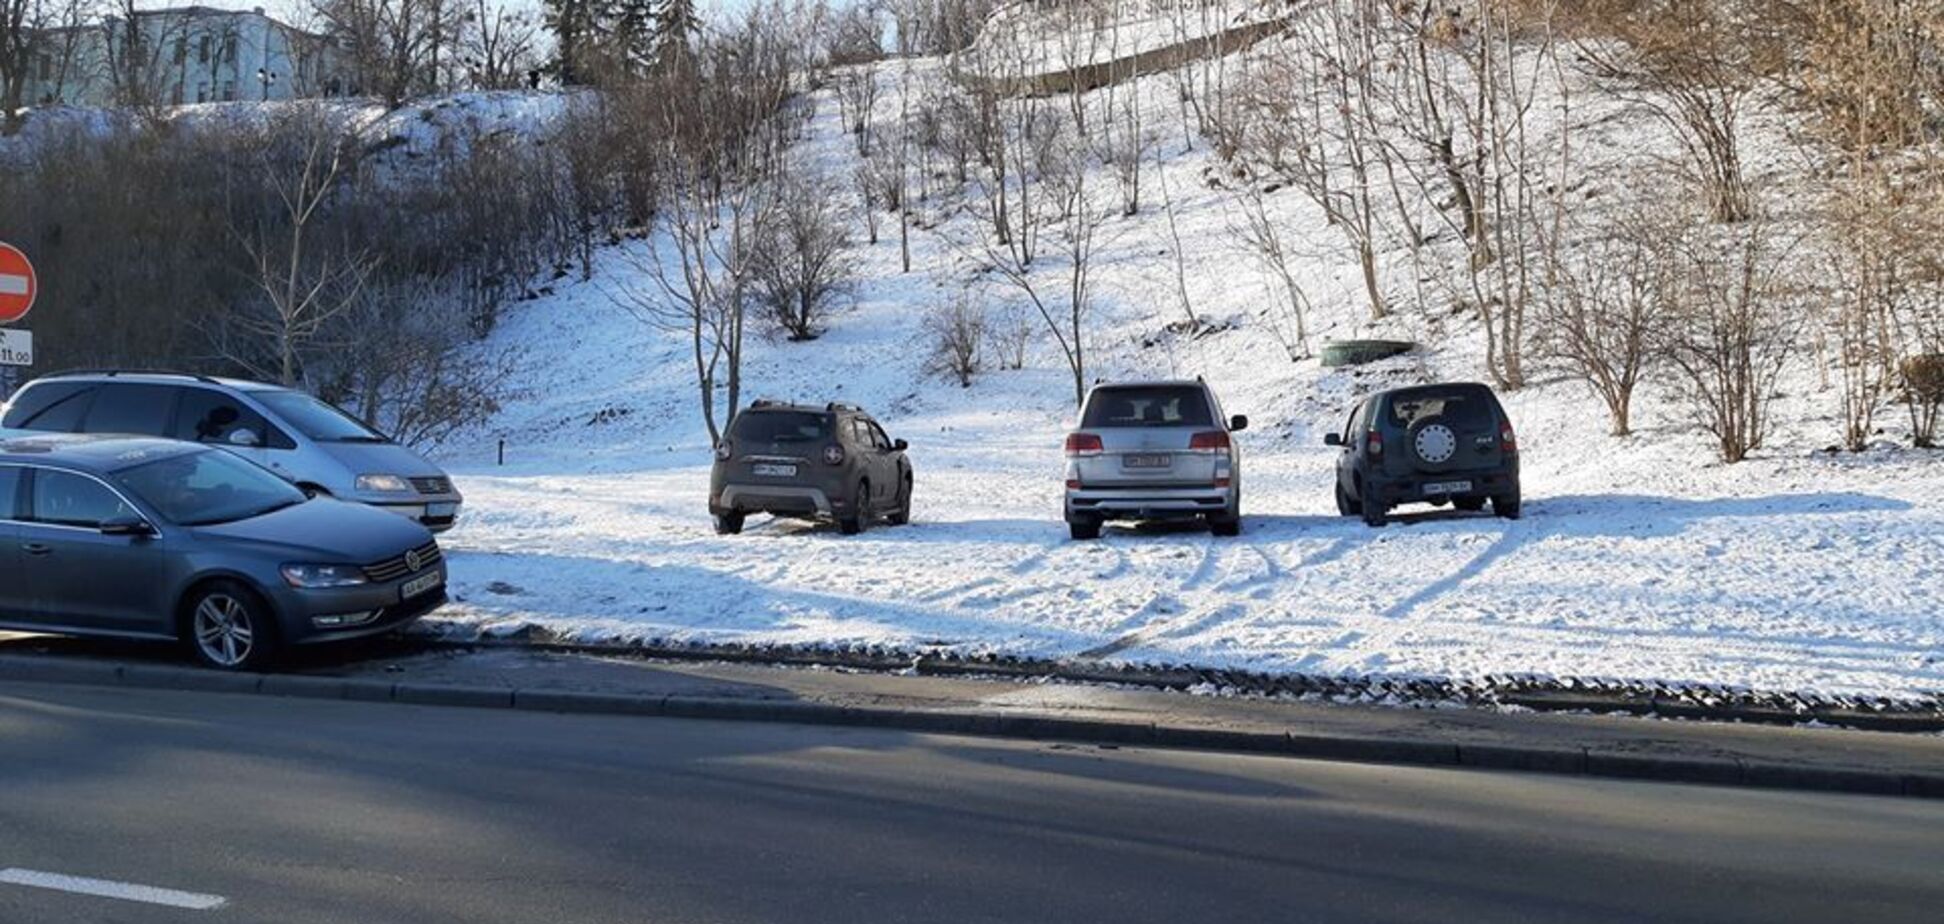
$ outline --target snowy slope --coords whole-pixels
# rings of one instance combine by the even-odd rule
[[[973,231],[962,216],[914,238],[914,272],[898,272],[896,237],[860,250],[863,280],[855,301],[817,342],[757,341],[750,350],[745,395],[861,402],[910,444],[918,476],[914,525],[843,538],[830,529],[757,518],[742,537],[713,536],[705,508],[710,457],[683,341],[615,307],[612,288],[642,282],[623,253],[608,251],[594,280],[509,309],[487,349],[520,355],[514,398],[493,425],[448,445],[445,454],[469,499],[465,523],[447,537],[457,602],[441,619],[495,633],[535,624],[593,642],[638,639],[948,647],[957,651],[1337,674],[1478,678],[1488,674],[1543,674],[1911,697],[1944,688],[1944,471],[1937,454],[1885,448],[1856,456],[1817,452],[1835,438],[1834,401],[1806,367],[1793,372],[1769,449],[1737,467],[1709,463],[1709,441],[1661,391],[1642,396],[1635,437],[1616,441],[1583,386],[1549,379],[1506,399],[1524,447],[1525,519],[1431,512],[1378,531],[1335,515],[1330,492],[1333,452],[1320,445],[1358,395],[1391,382],[1481,377],[1479,333],[1468,317],[1405,313],[1378,326],[1365,322],[1356,265],[1338,254],[1317,211],[1291,191],[1271,196],[1271,208],[1301,241],[1317,339],[1373,334],[1413,336],[1437,347],[1423,355],[1347,372],[1292,362],[1266,330],[1264,278],[1229,235],[1231,198],[1203,183],[1206,146],[1183,154],[1178,135],[1163,148],[1197,312],[1234,328],[1192,340],[1164,332],[1179,316],[1171,241],[1153,175],[1146,210],[1102,229],[1092,374],[1103,377],[1206,375],[1231,413],[1247,413],[1244,534],[1224,541],[1197,531],[1111,526],[1100,543],[1069,543],[1059,516],[1060,444],[1073,408],[1060,357],[1044,344],[1024,372],[989,372],[966,390],[923,375],[922,312],[956,290],[982,287],[998,305],[1018,300],[979,276],[956,245]],[[1600,192],[1626,190],[1625,152],[1655,139],[1642,120],[1588,111],[1597,158],[1614,160]],[[845,170],[853,155],[826,98],[797,154]],[[1141,84],[1159,118],[1173,103],[1160,79]],[[896,112],[894,74],[887,74],[886,112]],[[493,464],[498,440],[506,440],[507,465]]]

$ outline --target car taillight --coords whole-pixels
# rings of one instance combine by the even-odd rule
[[[1381,456],[1383,453],[1383,440],[1380,432],[1373,430],[1368,433],[1367,440],[1367,454],[1374,456]]]
[[[1509,421],[1501,424],[1500,437],[1502,451],[1507,454],[1516,454],[1518,450],[1515,432]]]
[[[1191,452],[1202,452],[1206,453],[1225,452],[1231,448],[1231,441],[1228,433],[1224,431],[1205,431],[1193,435],[1190,441],[1189,448]]]
[[[731,445],[726,438],[717,444],[715,450],[715,456],[717,460],[726,461],[733,455]]]
[[[841,444],[834,444],[827,445],[823,452],[823,461],[830,465],[841,465],[845,459],[845,451]]]
[[[1076,478],[1068,478],[1065,482],[1066,488],[1070,490],[1078,490],[1082,488],[1082,483],[1080,479]]]
[[[1065,455],[1070,456],[1080,456],[1099,455],[1105,450],[1101,437],[1095,434],[1083,433],[1074,433],[1068,435],[1065,442]]]

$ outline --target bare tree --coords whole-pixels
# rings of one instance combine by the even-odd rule
[[[1281,291],[1268,300],[1272,332],[1292,361],[1299,361],[1311,355],[1308,333],[1309,298],[1296,280],[1292,266],[1293,256],[1282,232],[1281,224],[1269,214],[1265,195],[1259,186],[1251,182],[1242,191],[1238,199],[1243,221],[1238,225],[1231,223],[1231,234],[1242,243],[1249,254],[1277,283]]]
[[[830,179],[812,168],[787,169],[775,184],[769,218],[758,227],[752,267],[757,296],[771,320],[792,341],[808,341],[821,335],[826,314],[854,282],[854,266],[849,252],[850,240],[844,226],[847,219],[839,198],[829,195]]]
[[[0,129],[11,135],[17,128],[26,84],[41,54],[42,36],[47,26],[48,16],[46,0],[0,0]]]
[[[1672,253],[1664,238],[1664,224],[1644,213],[1629,216],[1614,228],[1609,238],[1584,248],[1573,262],[1555,265],[1542,314],[1542,342],[1547,353],[1572,376],[1586,383],[1606,406],[1612,436],[1630,435],[1632,399],[1655,357],[1654,346],[1669,316]]]
[[[1774,239],[1776,232],[1764,222],[1749,222],[1725,236],[1707,234],[1704,229],[1668,229],[1675,238],[1675,278],[1668,289],[1671,317],[1657,341],[1685,380],[1684,394],[1702,427],[1716,438],[1721,460],[1734,464],[1762,445],[1768,432],[1769,414],[1782,370],[1796,348],[1802,324],[1800,313],[1790,304],[1782,273],[1788,250]]]
[[[538,48],[539,24],[530,11],[510,8],[483,0],[474,0],[474,7],[467,12],[457,46],[473,87],[481,89],[496,90],[520,89],[528,84],[528,75],[540,67]]]
[[[961,387],[970,388],[974,378],[983,369],[984,349],[988,333],[987,307],[976,296],[960,291],[934,309],[925,319],[924,329],[933,346],[926,363],[926,371],[956,381]]]
[[[1713,220],[1735,223],[1753,217],[1753,205],[1742,162],[1741,120],[1754,95],[1778,73],[1784,57],[1774,43],[1776,6],[1756,0],[1588,0],[1578,13],[1592,34],[1579,44],[1580,59],[1595,73],[1611,80],[1617,90],[1671,128],[1683,147],[1682,169],[1704,195]]]
[[[267,371],[285,386],[298,384],[303,353],[330,322],[354,304],[375,264],[369,254],[311,235],[325,212],[338,198],[355,156],[355,141],[338,118],[321,104],[304,103],[282,110],[255,139],[250,181],[264,183],[275,193],[270,214],[246,216],[232,226],[236,240],[248,259],[253,280],[263,297],[227,319],[228,358],[248,367],[259,368],[258,357],[268,355],[271,364]]]
[[[1376,58],[1375,37],[1382,13],[1375,0],[1345,0],[1297,15],[1284,42],[1285,53],[1254,56],[1234,91],[1236,107],[1217,130],[1224,140],[1224,152],[1254,178],[1275,178],[1293,185],[1320,208],[1359,264],[1371,318],[1382,319],[1391,311],[1379,277],[1378,252],[1384,233],[1379,212],[1385,207],[1382,182],[1387,152],[1372,117],[1376,89],[1373,82],[1382,65]]]
[[[360,85],[394,109],[413,96],[434,90],[437,86],[440,52],[447,40],[453,19],[446,6],[450,0],[314,0],[316,14],[349,45]]]

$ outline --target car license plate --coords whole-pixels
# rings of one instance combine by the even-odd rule
[[[426,508],[426,516],[436,518],[447,518],[455,516],[458,508],[458,504],[449,502],[429,503]]]
[[[753,474],[759,476],[782,477],[794,477],[797,473],[797,466],[792,464],[755,464],[752,468]]]
[[[401,586],[401,600],[407,600],[435,589],[443,584],[444,576],[436,570],[432,572],[407,582]]]
[[[1426,483],[1421,490],[1427,495],[1438,494],[1448,494],[1468,492],[1473,489],[1473,481],[1454,481],[1450,482],[1444,482]]]
[[[1134,469],[1153,469],[1170,468],[1172,464],[1172,456],[1168,454],[1128,454],[1123,456],[1123,464],[1125,468]]]

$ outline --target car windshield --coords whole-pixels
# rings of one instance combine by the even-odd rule
[[[1102,389],[1095,391],[1088,405],[1082,424],[1085,428],[1211,426],[1210,410],[1201,389],[1189,386],[1154,386]]]
[[[1390,402],[1390,419],[1395,425],[1408,428],[1420,421],[1438,417],[1450,423],[1467,427],[1489,427],[1492,417],[1488,396],[1478,389],[1421,390],[1401,393],[1393,396]]]
[[[265,391],[251,395],[269,407],[288,424],[310,439],[320,442],[352,443],[357,442],[380,443],[390,440],[334,406],[305,393],[293,391]]]
[[[304,493],[262,468],[220,449],[186,453],[133,466],[115,473],[114,478],[172,523],[185,526],[201,526],[247,519],[305,502]]]
[[[738,418],[732,431],[732,437],[742,442],[762,443],[818,442],[827,439],[830,426],[830,416],[826,414],[792,411],[743,412]]]

